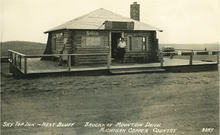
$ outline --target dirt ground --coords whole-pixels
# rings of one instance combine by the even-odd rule
[[[7,74],[8,63],[3,63],[1,69],[1,134],[4,135],[108,135],[147,134],[152,135],[156,134],[195,135],[203,135],[210,134],[215,135],[219,134],[219,71],[205,72],[181,73],[163,73],[135,74],[111,76],[86,76],[74,77],[68,76],[52,77],[29,79],[15,79]]]

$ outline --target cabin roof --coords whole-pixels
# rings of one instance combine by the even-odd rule
[[[105,29],[104,24],[105,21],[109,21],[126,22],[134,22],[134,30],[142,30],[159,31],[163,31],[160,29],[155,27],[141,22],[118,14],[112,12],[102,8],[98,9],[89,13],[74,19],[58,26],[43,33],[48,33],[54,31],[68,29],[88,29],[103,30]]]

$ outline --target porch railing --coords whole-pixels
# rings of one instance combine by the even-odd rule
[[[12,50],[8,49],[8,61],[11,63],[21,71],[22,67],[24,69],[23,73],[27,73],[27,57],[26,55]]]
[[[105,68],[110,69],[110,59],[111,61],[110,54],[108,53],[98,53],[82,54],[50,54],[34,55],[26,55],[12,50],[8,49],[8,59],[10,63],[11,63],[16,67],[22,72],[25,74],[27,73],[27,68],[28,68],[27,63],[27,61],[28,63],[27,58],[38,57],[42,57],[42,56],[46,57],[50,57],[50,56],[54,57],[58,57],[67,56],[68,60],[68,71],[72,70],[71,69],[71,56],[107,56],[107,67]]]
[[[164,59],[164,55],[167,54],[172,58],[175,55],[187,55],[191,56],[189,58],[189,65],[193,65],[193,56],[196,55],[217,55],[217,64],[219,64],[219,57],[220,51],[218,50],[206,50],[208,51],[204,50],[206,51],[202,50],[191,50],[181,49],[177,49],[173,52],[167,52],[159,51],[158,56],[158,57],[160,60],[160,66],[163,67]]]
[[[68,61],[68,65],[67,70],[70,71],[71,69],[71,56],[107,56],[107,69],[110,69],[110,65],[111,61],[110,53],[99,53],[81,54],[48,54],[32,55],[28,55],[14,51],[9,49],[8,52],[8,59],[11,64],[12,64],[23,73],[25,74],[27,73],[28,65],[27,67],[28,60],[27,60],[28,58],[37,57],[43,57],[41,56],[47,57],[51,56],[52,57],[58,57],[67,56]],[[219,64],[219,50],[206,51],[202,50],[190,50],[176,49],[175,53],[177,54],[175,55],[182,55],[182,54],[189,55],[189,65],[193,65],[193,58],[195,54],[199,55],[203,54],[208,55],[217,55],[217,64]],[[175,52],[165,52],[159,51],[158,56],[158,57],[160,60],[160,67],[163,67],[164,59],[164,55],[166,54],[172,54]],[[169,56],[171,57],[173,55]],[[179,54],[180,52],[181,54]]]

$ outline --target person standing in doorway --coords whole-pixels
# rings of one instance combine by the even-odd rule
[[[122,37],[118,45],[118,57],[120,62],[123,63],[124,63],[124,56],[126,51],[125,50],[126,44],[123,37]]]

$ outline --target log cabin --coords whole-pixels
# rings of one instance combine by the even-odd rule
[[[101,8],[72,20],[58,26],[43,33],[48,33],[48,39],[46,48],[44,54],[71,54],[106,53],[110,53],[109,58],[105,56],[71,56],[71,65],[77,66],[78,65],[86,65],[99,64],[106,63],[107,59],[112,59],[111,62],[115,61],[117,57],[116,51],[117,49],[117,44],[122,36],[125,40],[126,44],[125,63],[142,63],[158,62],[158,58],[157,54],[158,46],[157,31],[162,32],[162,30],[150,25],[140,22],[140,5],[135,2],[130,5],[130,17],[125,17],[116,13]],[[42,56],[42,60],[47,58],[43,57]]]

